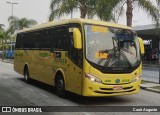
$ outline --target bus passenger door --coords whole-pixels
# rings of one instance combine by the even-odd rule
[[[82,83],[82,50],[75,49],[73,45],[74,44],[72,44],[68,54],[68,67],[67,69],[69,73],[67,77],[68,81],[68,86],[69,84],[68,88],[71,89],[72,89],[73,92],[77,94],[81,95]]]

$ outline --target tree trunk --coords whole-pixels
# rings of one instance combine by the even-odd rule
[[[71,20],[73,17],[73,10],[71,10]]]
[[[81,18],[85,18],[87,13],[85,5],[84,7],[83,5],[80,9],[81,17],[80,15]]]
[[[127,10],[126,14],[127,20],[127,26],[128,26],[132,27],[132,23],[133,11],[132,1],[131,0],[127,0]]]

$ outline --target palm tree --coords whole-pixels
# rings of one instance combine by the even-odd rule
[[[0,24],[0,30],[3,30],[4,24]]]
[[[2,60],[3,60],[5,56],[3,55],[6,53],[4,53],[7,48],[8,47],[12,47],[7,43],[9,39],[11,43],[11,39],[15,39],[15,38],[14,34],[12,37],[12,31],[9,29],[5,30],[2,26],[0,29],[0,38],[1,42],[2,54]],[[4,26],[4,25],[3,24],[3,26]]]
[[[3,49],[3,44],[4,32],[3,26],[5,25],[1,24],[0,25],[0,39],[1,43],[0,41],[1,45],[2,51]],[[2,60],[3,58],[3,52],[2,54]]]
[[[133,4],[134,2],[138,2],[138,6],[144,10],[148,13],[148,15],[152,17],[153,21],[156,21],[157,22],[158,15],[157,14],[158,10],[154,4],[153,6],[153,2],[152,4],[151,0],[118,0],[119,2],[120,3],[124,5],[126,4],[127,6],[126,12],[127,24],[128,26],[132,27],[132,22],[133,12],[134,8],[133,10]],[[160,2],[160,0],[156,0],[157,4],[159,4]]]
[[[71,12],[71,18],[72,16],[73,11],[79,9],[81,14],[81,18],[85,18],[87,13],[87,9],[88,11],[90,7],[87,7],[87,2],[91,0],[85,0],[87,1],[83,0],[51,0],[50,7],[51,12],[49,18],[50,21],[54,19],[55,17],[58,18],[64,14],[70,14]]]
[[[50,21],[58,17],[58,18],[64,15],[65,14],[69,14],[79,9],[80,10],[81,18],[85,18],[87,14],[89,18],[91,18],[95,15],[96,15],[102,20],[114,20],[114,14],[112,13],[114,10],[119,4],[123,6],[120,7],[120,13],[119,11],[118,17],[118,19],[121,13],[122,13],[123,7],[126,3],[127,7],[126,12],[127,21],[127,25],[129,26],[132,26],[133,8],[133,4],[134,2],[138,2],[138,6],[144,10],[148,13],[148,15],[152,17],[153,21],[157,22],[158,16],[157,14],[158,10],[152,3],[151,0],[51,0],[50,6],[50,10],[51,12],[49,18]],[[160,0],[156,0],[156,1],[158,5],[160,4]]]
[[[4,39],[6,43],[6,36],[7,34],[4,29],[0,29],[0,36],[2,47],[2,59],[3,61],[4,57],[5,46]]]
[[[96,3],[94,8],[94,12],[98,17],[99,18],[101,19],[99,20],[110,21],[108,20],[113,20],[114,21],[115,20],[114,13],[113,13],[115,6],[116,8],[119,3],[119,0],[98,0],[94,3]],[[119,11],[119,8],[118,9]]]
[[[14,16],[10,16],[8,19],[9,23],[9,29],[12,33],[12,34],[16,31],[21,30],[25,28],[28,28],[32,26],[37,24],[37,22],[36,21],[32,19],[22,18],[18,19],[20,18]]]
[[[113,18],[112,13],[113,8],[118,4],[116,3],[120,3],[116,0],[111,0],[113,1],[109,0],[51,0],[50,6],[50,10],[51,12],[49,18],[50,21],[56,19],[54,18],[58,18],[64,15],[65,14],[70,14],[71,12],[71,17],[72,19],[72,15],[73,11],[78,11],[79,9],[80,13],[80,17],[82,18],[86,18],[84,17],[88,16],[88,18],[92,18],[95,14],[96,15],[102,20],[109,20]]]

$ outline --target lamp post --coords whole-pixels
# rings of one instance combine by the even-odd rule
[[[18,3],[6,2],[7,3],[12,5],[11,16],[13,16],[13,5],[18,4]]]
[[[17,3],[9,2],[5,2],[11,5],[12,6],[11,15],[13,19],[13,7],[15,4],[19,4]],[[11,39],[11,60],[12,58],[12,37]]]

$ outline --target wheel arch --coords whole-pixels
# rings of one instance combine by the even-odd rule
[[[27,68],[29,72],[29,67],[28,63],[26,63],[24,64],[23,75],[24,75],[26,68]]]
[[[55,76],[54,85],[56,85],[56,80],[59,79],[57,78],[61,76],[61,78],[62,76],[65,84],[65,90],[66,88],[66,80],[64,72],[62,69],[58,69],[56,72]]]

